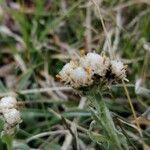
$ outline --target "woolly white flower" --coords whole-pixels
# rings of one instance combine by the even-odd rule
[[[93,81],[97,81],[98,77],[93,75],[98,75],[103,79],[109,78],[114,80],[114,74],[115,76],[115,80],[119,79],[123,79],[126,80],[126,68],[121,61],[117,60],[114,60],[110,61],[110,59],[108,57],[99,55],[100,54],[93,53],[91,52],[86,55],[81,57],[80,57],[78,61],[71,61],[65,65],[56,77],[62,81],[70,85],[75,88],[83,87],[85,86],[89,86],[96,82]]]
[[[70,76],[72,80],[71,84],[72,84],[73,87],[77,87],[89,85],[92,83],[92,78],[91,74],[84,69],[80,66],[76,68],[71,72]]]
[[[17,102],[16,98],[11,96],[9,96],[2,98],[0,101],[0,111],[3,112],[3,110],[13,108],[15,108],[17,104]]]
[[[121,61],[119,60],[112,60],[111,63],[111,70],[112,74],[113,74],[119,79],[124,79],[126,76],[126,71],[125,67]]]
[[[101,55],[94,53],[88,53],[86,56],[81,58],[80,61],[81,66],[82,66],[87,69],[91,69],[93,74],[97,74],[101,76],[105,76],[106,72],[109,67],[109,59],[105,57],[102,57]]]
[[[66,82],[67,83],[71,82],[70,74],[71,74],[73,70],[76,66],[75,62],[71,61],[71,62],[66,64],[59,73],[59,75],[62,81]]]
[[[9,96],[5,97],[0,100],[0,113],[2,114],[4,121],[5,119],[4,129],[3,127],[4,132],[8,133],[9,134],[13,134],[17,125],[19,125],[20,122],[21,124],[21,119],[20,112],[16,109],[17,105],[17,101],[15,97]]]
[[[4,113],[3,114],[4,118],[8,124],[13,126],[14,125],[19,124],[21,121],[20,112],[14,108],[12,109],[6,109]]]

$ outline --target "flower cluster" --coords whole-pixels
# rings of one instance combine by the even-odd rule
[[[99,78],[100,80],[103,79],[110,81],[115,81],[125,79],[126,75],[126,68],[120,60],[111,60],[107,57],[104,55],[100,55],[96,53],[92,52],[88,53],[86,54],[88,55],[81,56],[79,60],[74,61],[72,60],[64,66],[57,76],[55,76],[61,80],[59,81],[65,82],[63,83],[71,85],[74,88],[86,87],[94,84],[95,78],[95,76]]]
[[[4,131],[8,133],[13,133],[16,126],[20,123],[21,123],[21,121],[20,112],[16,109],[17,107],[17,102],[16,98],[9,96],[5,97],[0,100],[0,113],[1,113],[3,117],[5,122],[4,127]]]

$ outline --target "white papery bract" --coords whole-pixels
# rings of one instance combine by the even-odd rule
[[[0,108],[1,112],[6,109],[15,108],[17,104],[17,102],[16,98],[11,96],[9,96],[2,98],[0,101]]]
[[[111,63],[111,70],[112,74],[113,74],[119,79],[124,79],[126,76],[126,70],[123,63],[119,60],[112,60]]]
[[[71,84],[73,87],[87,86],[88,85],[92,84],[92,78],[90,77],[92,77],[90,73],[85,70],[85,69],[80,66],[76,68],[75,68],[70,75],[71,79],[72,79]]]
[[[21,121],[20,112],[14,108],[13,109],[9,109],[5,110],[4,115],[3,113],[4,117],[4,118],[8,124],[12,126],[20,123]]]
[[[109,67],[109,59],[105,57],[102,57],[101,55],[94,53],[88,53],[88,54],[80,59],[80,62],[81,66],[87,69],[91,69],[93,74],[96,74],[100,76],[104,76],[105,75],[107,70]]]

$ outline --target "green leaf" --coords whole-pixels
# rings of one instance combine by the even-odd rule
[[[4,120],[0,115],[0,134],[3,130],[4,124]]]
[[[96,134],[95,136],[92,132],[89,132],[89,135],[92,140],[98,142],[112,142],[108,137],[101,135]]]
[[[92,95],[90,96],[92,97],[91,101],[95,107],[96,109],[96,110],[95,112],[92,108],[91,110],[93,117],[97,122],[101,127],[102,125],[103,130],[107,133],[107,135],[111,141],[112,141],[114,146],[118,149],[121,150],[121,145],[117,131],[114,124],[111,116],[109,111],[102,98],[102,95],[100,93],[93,91]]]
[[[32,74],[32,70],[27,71],[25,74],[22,75],[17,85],[17,89],[20,90],[24,89],[28,86],[29,82],[29,78],[30,78]]]
[[[7,92],[7,89],[1,81],[0,82],[0,92],[2,93],[3,92]]]
[[[63,116],[66,117],[86,117],[91,116],[91,113],[88,111],[76,108],[77,109],[72,109],[63,113]]]
[[[13,150],[12,147],[12,145],[13,135],[5,133],[6,132],[2,132],[1,137],[2,141],[5,143],[6,143],[7,147],[7,150]]]
[[[99,134],[96,134],[92,132],[93,126],[94,128],[95,123],[93,120],[90,125],[89,132],[88,133],[91,139],[95,142],[95,141],[98,142],[112,142],[109,138],[109,137]]]
[[[18,150],[30,150],[30,147],[26,144],[19,141],[15,141],[15,143],[13,145],[13,149]]]
[[[46,150],[50,149],[53,150],[61,150],[61,147],[57,144],[53,142],[49,144],[43,149]]]

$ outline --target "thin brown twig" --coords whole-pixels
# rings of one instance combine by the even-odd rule
[[[128,90],[124,81],[123,79],[122,81],[125,92],[126,95],[130,106],[132,112],[135,120],[137,120],[137,116],[133,106],[132,103]],[[138,127],[141,138],[143,136],[141,130],[140,126],[138,122],[136,122],[137,127]]]

